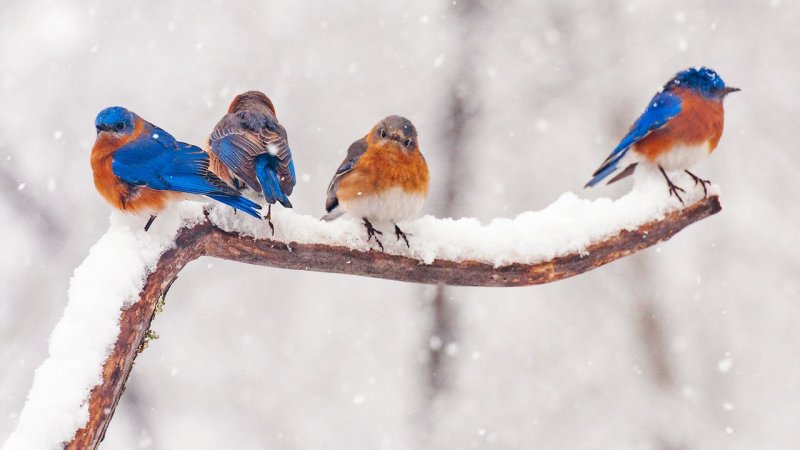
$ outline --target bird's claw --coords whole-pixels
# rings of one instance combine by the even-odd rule
[[[408,248],[410,248],[408,237],[411,234],[408,234],[404,232],[395,224],[395,234],[398,241],[402,238]]]
[[[148,233],[149,229],[156,218],[157,216],[151,214],[149,219],[146,224],[144,228],[144,231]]]
[[[681,204],[685,206],[685,202],[678,193],[678,191],[685,193],[685,190],[678,186],[673,183],[667,175],[664,169],[660,166],[658,167],[665,179],[668,185],[670,196],[674,195],[681,203]]]
[[[275,229],[273,224],[271,220],[271,204],[269,204],[268,208],[268,212],[266,216],[264,216],[264,219],[268,221],[267,222],[271,230],[271,233],[273,237],[275,234]]]
[[[385,251],[384,247],[378,236],[382,236],[384,234],[379,230],[375,229],[371,222],[364,217],[363,222],[366,229],[368,237],[367,242],[369,242],[374,239],[377,244],[380,248],[382,252]]]
[[[710,180],[703,179],[697,176],[688,170],[684,170],[694,181],[696,187],[699,183],[702,187],[704,192],[704,198],[706,198],[708,194],[708,192],[707,185],[711,185],[712,184]]]
[[[678,193],[678,191],[684,192],[685,194],[685,190],[671,183],[669,183],[669,191],[671,196],[673,195],[680,201],[682,205],[685,205],[685,203],[681,196]]]

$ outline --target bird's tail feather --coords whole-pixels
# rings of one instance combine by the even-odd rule
[[[343,215],[345,213],[338,208],[334,208],[327,214],[320,219],[323,221],[329,221],[334,220]]]
[[[611,184],[633,174],[635,169],[637,165],[637,163],[633,163],[629,165],[621,172],[608,181],[607,184]]]
[[[616,154],[613,154],[594,172],[593,177],[584,187],[593,187],[617,169],[620,162],[628,152],[628,148]]]
[[[279,177],[276,168],[277,159],[273,155],[265,154],[258,157],[255,161],[255,169],[256,175],[262,188],[265,199],[271,204],[278,202],[286,208],[293,208],[288,196],[281,190]]]
[[[261,206],[245,197],[238,195],[216,194],[207,194],[208,197],[232,207],[256,218],[260,219],[262,218],[258,210],[260,210]]]

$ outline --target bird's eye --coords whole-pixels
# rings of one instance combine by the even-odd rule
[[[404,144],[405,146],[410,148],[411,147],[413,143],[412,139],[409,138],[405,140]]]
[[[382,138],[386,138],[387,135],[385,129],[381,129],[379,132],[380,137]]]
[[[124,129],[125,128],[125,124],[123,122],[119,122],[115,124],[115,129],[118,131],[120,131]]]

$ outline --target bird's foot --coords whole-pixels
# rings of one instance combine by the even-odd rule
[[[363,218],[363,222],[366,229],[368,237],[367,242],[368,242],[374,239],[377,244],[380,248],[382,252],[385,251],[382,243],[378,237],[383,235],[383,233],[375,228],[367,218]]]
[[[154,215],[150,215],[150,217],[145,226],[144,229],[145,232],[148,232],[149,229],[152,224],[156,218],[158,216]]]
[[[678,191],[685,193],[685,190],[678,186],[673,183],[667,175],[664,169],[659,166],[659,168],[667,183],[669,188],[670,196],[674,195],[681,203],[683,206],[685,203],[682,198],[678,193]]]
[[[264,216],[264,219],[268,221],[267,222],[271,230],[271,233],[273,237],[275,233],[275,228],[271,220],[271,203],[268,207],[268,212],[266,216]]]
[[[711,185],[711,181],[709,180],[703,179],[697,176],[688,170],[685,170],[685,174],[686,172],[694,181],[695,183],[695,187],[698,183],[702,186],[704,193],[704,198],[706,198],[708,194],[708,192],[707,185]]]
[[[264,218],[266,219],[271,231],[271,235],[274,236],[275,234],[275,228],[270,218],[266,217]]]
[[[681,196],[678,193],[678,191],[685,193],[685,190],[674,184],[670,181],[668,183],[669,191],[671,196],[673,195],[680,201],[682,205],[685,205],[685,203]]]
[[[408,237],[411,235],[404,232],[395,224],[395,234],[397,238],[398,241],[402,238],[405,243],[407,246],[407,248],[410,248]]]

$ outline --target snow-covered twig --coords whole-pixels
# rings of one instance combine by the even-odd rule
[[[682,209],[674,199],[664,198],[661,185],[657,191],[636,190],[615,201],[604,199],[588,201],[567,193],[543,211],[523,213],[514,219],[497,219],[485,227],[473,219],[452,220],[424,217],[406,228],[413,236],[410,249],[385,237],[386,253],[372,250],[358,221],[341,220],[330,223],[282,210],[273,217],[277,232],[273,238],[261,223],[214,208],[204,211],[200,204],[186,203],[159,218],[147,234],[135,220],[113,214],[111,227],[76,272],[71,284],[67,309],[51,337],[49,358],[39,367],[16,431],[10,436],[3,449],[96,448],[102,440],[160,300],[186,264],[202,255],[279,268],[339,273],[421,283],[473,286],[523,286],[551,282],[580,274],[663,241],[690,224],[722,210],[716,192]]]
[[[616,235],[590,245],[583,250],[536,263],[514,263],[498,266],[490,262],[470,260],[451,260],[435,259],[428,265],[413,257],[323,244],[301,244],[281,245],[269,240],[257,240],[222,230],[207,222],[181,233],[180,237],[193,244],[200,239],[198,256],[203,255],[278,268],[347,274],[418,283],[463,286],[506,287],[536,285],[555,281],[580,274],[668,239],[691,223],[718,212],[721,208],[717,197],[711,197],[685,209],[670,213],[661,220],[651,222],[631,230],[622,230]],[[474,235],[475,240],[492,239],[477,231]]]

